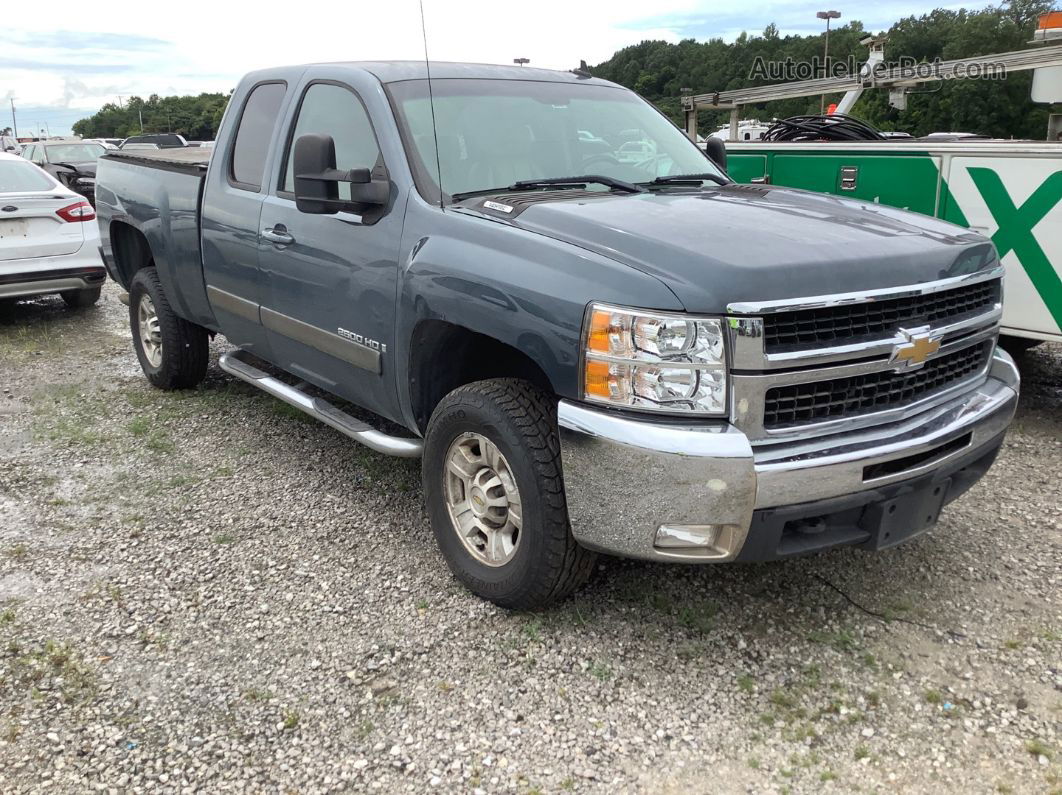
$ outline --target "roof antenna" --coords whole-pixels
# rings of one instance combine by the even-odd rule
[[[445,210],[443,198],[444,194],[442,185],[441,164],[433,96],[430,71],[430,61],[428,53],[424,7],[423,0],[419,0],[420,13],[422,24],[422,34],[424,47],[426,71],[430,106],[431,112],[436,159],[440,209]]]
[[[570,72],[580,78],[585,79],[593,77],[585,60],[580,60],[579,66],[575,69],[570,70]]]

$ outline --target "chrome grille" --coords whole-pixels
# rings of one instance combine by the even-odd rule
[[[1002,315],[1002,267],[996,263],[979,271],[924,284],[785,300],[731,303],[728,307],[729,354],[731,365],[731,420],[754,444],[801,440],[900,420],[956,397],[986,378]],[[921,344],[927,356],[922,367],[906,367],[899,355]]]
[[[931,360],[922,367],[911,372],[879,371],[828,380],[774,387],[767,391],[764,404],[763,427],[772,430],[860,415],[906,406],[934,392],[943,390],[969,377],[986,366],[995,343],[989,340]]]
[[[962,286],[941,292],[878,300],[872,302],[822,307],[777,313],[764,317],[764,345],[767,352],[844,344],[893,333],[903,326],[934,324],[954,321],[987,311],[1000,300],[1001,281],[995,280]]]

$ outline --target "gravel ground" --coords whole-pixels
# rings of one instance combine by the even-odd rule
[[[213,368],[199,390],[178,394],[154,391],[139,373],[117,289],[111,284],[97,308],[72,313],[55,297],[0,308],[0,784],[5,791],[370,790],[384,792],[855,792],[1062,792],[1062,412],[1062,348],[1044,346],[1027,355],[1021,409],[998,462],[985,480],[950,508],[933,533],[878,555],[846,550],[785,563],[695,569],[603,559],[590,584],[557,608],[533,614],[511,614],[473,597],[456,584],[438,555],[423,511],[416,464],[376,455]]]

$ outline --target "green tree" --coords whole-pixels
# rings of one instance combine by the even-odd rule
[[[175,96],[163,97],[153,94],[145,100],[137,96],[130,97],[123,105],[108,103],[90,117],[77,121],[73,126],[74,133],[87,138],[106,137],[126,137],[144,132],[172,132],[180,134],[191,140],[212,140],[216,135],[218,127],[230,95],[218,93],[202,93],[194,96]]]
[[[645,41],[618,51],[609,60],[592,68],[593,74],[633,88],[681,124],[680,94],[685,87],[698,94],[770,83],[750,76],[755,60],[809,62],[822,57],[825,35],[781,36],[773,22],[759,35],[740,34],[732,44],[715,38],[701,43],[689,38],[674,44],[663,41]],[[889,106],[887,91],[866,90],[852,113],[883,129],[905,131],[917,135],[946,130],[977,132],[997,137],[1043,138],[1051,108],[1030,102],[1031,72],[1019,72],[1000,80],[958,80],[926,84],[908,97],[907,111],[897,111]],[[1052,0],[1008,0],[1000,6],[975,11],[938,9],[920,16],[901,19],[887,30],[886,60],[913,57],[916,61],[949,60],[1028,48],[1038,16],[1052,9]],[[854,20],[830,31],[830,57],[856,67],[866,60],[868,50],[858,42],[868,33],[860,21]],[[770,102],[743,110],[745,117],[766,120],[819,111],[818,96]],[[727,122],[727,111],[701,111],[698,124],[705,130]],[[828,97],[828,101],[838,101],[841,95]]]

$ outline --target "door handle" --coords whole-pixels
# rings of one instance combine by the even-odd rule
[[[295,238],[287,232],[286,226],[278,224],[272,228],[266,228],[261,231],[261,237],[275,244],[285,246],[295,243]]]

